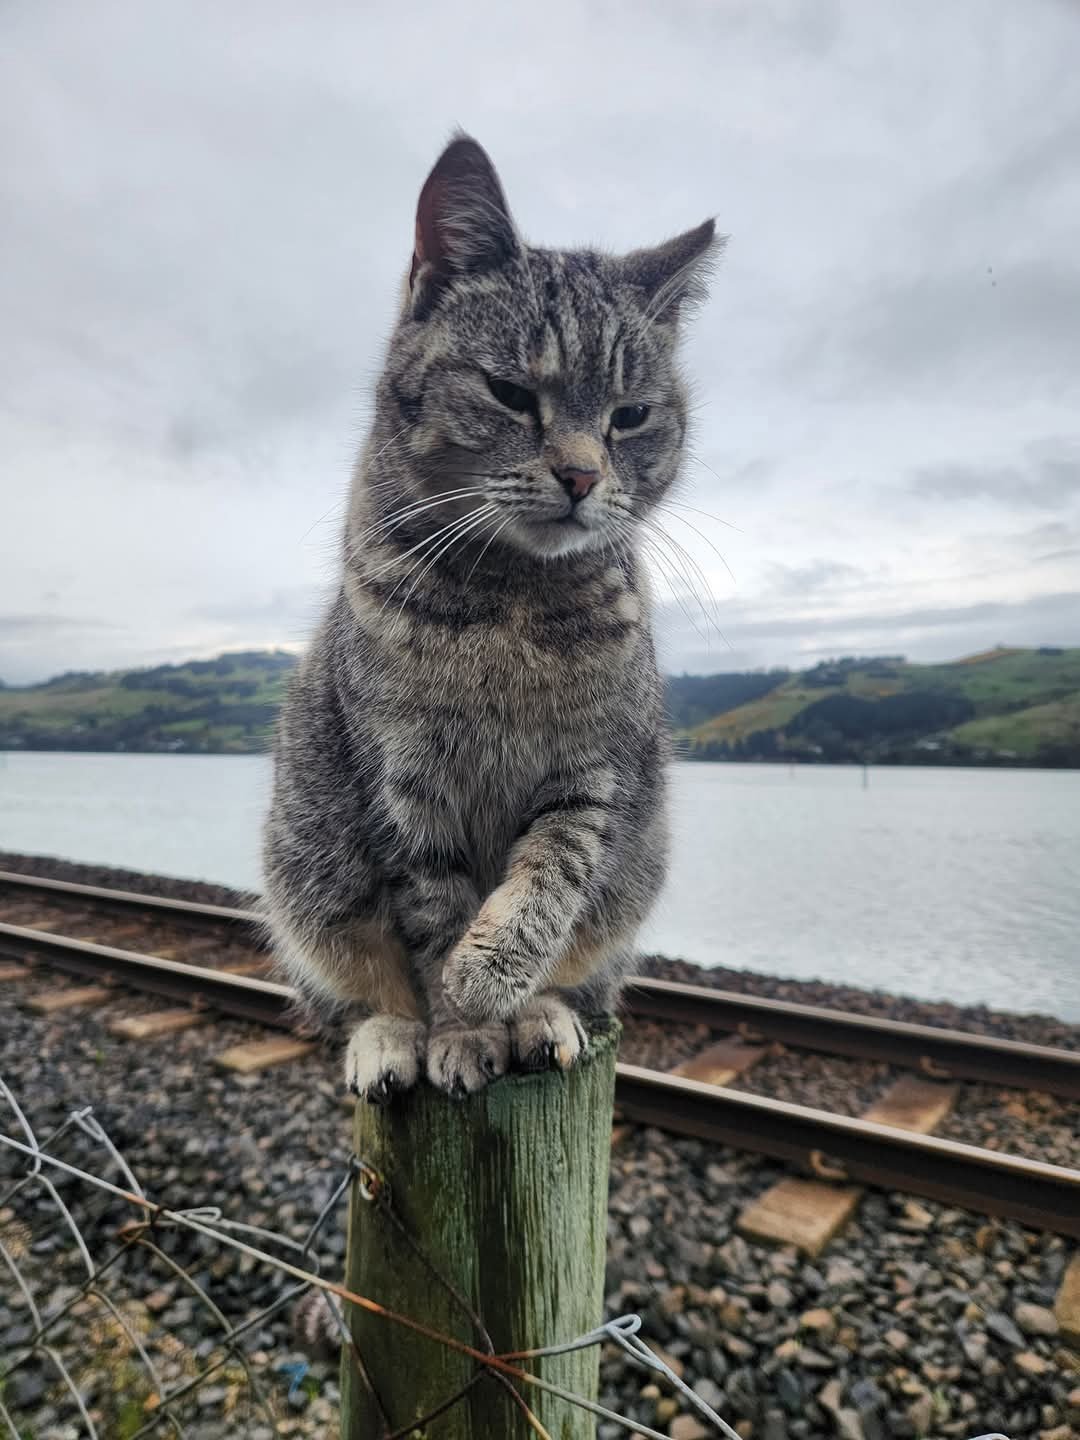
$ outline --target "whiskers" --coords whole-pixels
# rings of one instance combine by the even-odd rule
[[[369,582],[379,598],[379,614],[401,619],[413,597],[436,568],[454,567],[453,591],[446,592],[446,603],[469,603],[458,587],[467,590],[478,570],[509,527],[517,523],[533,538],[515,537],[540,563],[569,552],[548,539],[545,523],[557,518],[549,501],[530,484],[528,475],[516,470],[448,469],[429,480],[453,487],[432,493],[392,494],[402,482],[396,476],[368,480],[368,523],[348,535],[347,554],[361,584]],[[721,627],[720,608],[708,576],[716,572],[696,545],[697,555],[672,533],[672,521],[686,527],[712,554],[735,583],[730,564],[697,518],[738,529],[694,505],[668,496],[647,509],[642,497],[621,491],[605,496],[601,511],[588,527],[590,538],[579,537],[581,547],[625,557],[637,553],[708,650],[715,635],[728,650],[733,647]],[[440,508],[450,506],[453,518],[440,524]]]
[[[714,543],[698,526],[681,515],[676,513],[672,507],[677,507],[681,509],[688,509],[695,513],[707,515],[707,512],[697,511],[695,507],[683,506],[680,502],[664,499],[656,509],[669,513],[672,519],[677,520],[692,530],[714,553],[729,576],[733,584],[737,584],[736,577],[727,560]]]
[[[404,586],[409,582],[394,616],[395,621],[401,618],[413,593],[432,569],[454,551],[483,536],[487,529],[491,530],[469,573],[469,578],[489,546],[502,528],[513,519],[512,515],[503,518],[503,507],[487,500],[421,539],[418,543],[373,569],[363,569],[362,580],[371,581],[411,558],[413,562],[408,565],[384,599],[379,609],[380,617],[386,612]]]
[[[381,542],[402,525],[424,513],[445,504],[475,497],[483,497],[485,492],[478,487],[470,486],[447,491],[436,497],[410,502],[349,537],[350,554],[354,554],[361,545],[370,540]]]
[[[720,624],[719,606],[704,570],[696,558],[660,523],[656,511],[645,515],[635,510],[630,499],[612,507],[615,528],[624,549],[638,548],[707,649],[711,648],[710,633],[714,632],[728,649],[733,649]],[[734,581],[734,577],[725,559],[708,538],[695,525],[669,509],[670,518],[682,520],[712,548]],[[672,502],[665,500],[656,509],[665,511]],[[700,623],[694,609],[687,602],[688,598],[700,614]]]
[[[651,558],[658,564],[660,556],[656,545],[663,544],[669,562],[677,556],[679,573],[705,618],[729,649],[733,648],[718,623],[718,606],[706,576],[699,563],[669,532],[661,527],[656,517],[662,513],[690,529],[714,554],[734,584],[738,582],[729,562],[706,532],[681,512],[687,512],[742,534],[740,526],[668,494],[661,499],[652,515],[634,517],[651,535],[653,542]],[[717,471],[692,450],[686,450],[686,457],[721,479]],[[666,578],[671,590],[670,565]],[[701,635],[696,623],[693,628]]]
[[[421,557],[424,566],[415,577],[404,596],[398,611],[398,619],[402,615],[416,587],[438,561],[451,550],[464,544],[470,534],[499,512],[499,507],[491,503],[478,507],[451,527],[449,536],[429,558]],[[412,571],[410,570],[396,585],[382,608],[386,609],[386,605]]]
[[[303,545],[314,530],[323,524],[332,516],[347,515],[350,503],[349,496],[345,495],[308,526],[300,538],[299,544]],[[372,466],[388,451],[406,436],[412,427],[406,424],[393,435],[364,463],[366,467]],[[370,490],[388,489],[400,483],[395,479],[378,482],[365,481]]]

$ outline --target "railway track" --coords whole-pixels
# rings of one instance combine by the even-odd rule
[[[778,1158],[838,1182],[904,1191],[1080,1238],[1080,1170],[1070,1169],[664,1073],[620,1064],[616,1102],[624,1118]],[[0,871],[0,955],[195,1005],[278,1029],[292,1028],[296,997],[291,988],[268,978],[255,913]],[[973,1079],[1080,1099],[1080,1052],[1051,1048],[638,977],[627,990],[631,1014],[696,1025],[832,1054],[884,1060],[939,1079]],[[141,934],[153,939],[156,954],[128,947]],[[111,933],[123,946],[86,937],[87,928]],[[200,964],[174,957],[193,952]]]

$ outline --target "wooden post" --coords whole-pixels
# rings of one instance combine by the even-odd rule
[[[486,1345],[474,1325],[420,1257],[425,1256],[480,1316],[497,1354],[570,1341],[601,1321],[607,1226],[607,1192],[618,1025],[613,1023],[591,1036],[588,1055],[569,1072],[511,1076],[466,1101],[453,1101],[426,1084],[384,1109],[356,1105],[355,1152],[383,1178],[400,1230],[379,1202],[365,1199],[358,1181],[351,1196],[346,1284],[355,1292],[483,1351]],[[342,1434],[345,1440],[377,1440],[428,1414],[467,1384],[478,1368],[476,1362],[357,1307],[348,1307],[350,1328],[370,1384],[365,1384],[346,1345],[342,1371]],[[499,1381],[485,1374],[451,1410],[407,1434],[414,1440],[535,1440],[534,1430]],[[592,1400],[597,1396],[599,1347],[524,1363],[524,1368]],[[596,1428],[590,1414],[527,1384],[521,1393],[555,1440],[593,1440]]]

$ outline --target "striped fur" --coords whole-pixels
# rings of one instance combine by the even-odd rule
[[[637,549],[638,526],[677,476],[687,429],[686,394],[674,360],[680,320],[698,294],[715,243],[711,222],[664,246],[623,257],[532,249],[519,238],[491,163],[476,143],[460,136],[445,151],[420,195],[416,251],[378,389],[374,427],[357,467],[345,533],[342,583],[296,675],[278,729],[273,801],[265,832],[266,903],[277,952],[294,981],[312,997],[355,1006],[362,1013],[345,1062],[352,1087],[379,1101],[423,1072],[455,1094],[478,1088],[516,1057],[523,1065],[570,1064],[584,1041],[577,1015],[608,1012],[664,873],[666,728],[649,624],[649,598]],[[576,506],[558,472],[590,472],[594,486]],[[619,427],[627,406],[648,406],[644,423]],[[529,400],[525,410],[498,399],[498,384]]]

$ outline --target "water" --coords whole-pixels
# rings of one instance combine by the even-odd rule
[[[1049,1012],[1080,1022],[1080,772],[897,768],[871,770],[868,789],[858,768],[694,764],[676,766],[673,787],[675,842],[669,887],[643,939],[647,947],[709,965],[723,964],[806,979],[827,979],[939,999]],[[59,856],[258,889],[258,823],[269,794],[270,764],[264,757],[0,754],[0,849]]]

